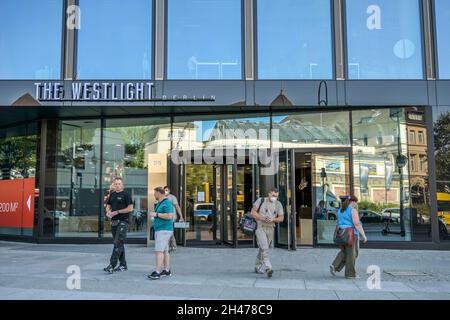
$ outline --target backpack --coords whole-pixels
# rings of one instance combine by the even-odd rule
[[[246,235],[253,236],[255,232],[257,227],[257,223],[255,219],[251,214],[251,212],[248,212],[241,218],[240,223],[240,228],[242,232]],[[261,198],[261,202],[257,210],[257,213],[259,213],[261,207],[264,201],[264,198]]]

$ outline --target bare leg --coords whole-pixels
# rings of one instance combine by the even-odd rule
[[[160,273],[162,271],[161,267],[162,269],[164,258],[164,253],[162,252],[155,252],[156,260],[156,272]]]
[[[170,255],[168,251],[167,251],[165,252],[164,253],[164,266],[166,270],[170,270]]]

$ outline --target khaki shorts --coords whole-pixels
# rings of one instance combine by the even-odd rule
[[[164,252],[169,251],[169,245],[172,234],[173,236],[173,231],[168,231],[165,230],[161,231],[156,231],[155,234],[155,251],[158,252]]]

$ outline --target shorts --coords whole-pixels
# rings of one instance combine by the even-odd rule
[[[158,252],[168,252],[169,250],[169,246],[170,240],[173,234],[173,231],[169,231],[164,230],[160,231],[156,231],[155,234],[155,251]]]

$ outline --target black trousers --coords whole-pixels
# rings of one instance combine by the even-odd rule
[[[128,222],[124,221],[120,221],[117,226],[112,226],[111,228],[114,246],[110,261],[110,264],[115,267],[120,260],[120,265],[126,266],[125,253],[125,249],[124,244],[126,237],[128,229]]]

